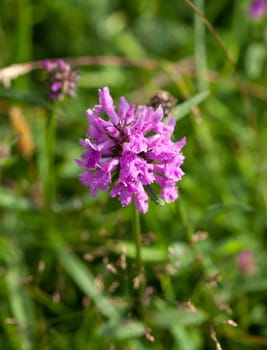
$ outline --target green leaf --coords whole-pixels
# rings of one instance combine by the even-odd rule
[[[4,261],[11,261],[15,258],[16,254],[16,252],[13,246],[11,241],[5,237],[1,236],[0,237],[0,259]]]
[[[239,287],[235,289],[235,294],[251,293],[267,291],[267,280],[262,277],[256,277],[252,278],[252,276],[250,279],[245,282],[241,284],[239,282],[238,286]]]
[[[6,157],[0,158],[0,168],[3,169],[7,167],[11,166],[15,163],[17,159],[16,156],[8,156]]]
[[[114,338],[117,339],[121,340],[143,336],[145,332],[145,328],[143,324],[140,322],[133,320],[124,320],[121,322],[115,323],[113,322],[106,325],[100,329],[100,333],[106,337]]]
[[[34,95],[34,93],[32,92],[27,92],[27,93],[14,90],[10,89],[1,89],[0,87],[0,97],[17,100],[24,102],[30,103],[30,104],[42,106],[48,109],[52,109],[54,108],[53,104],[50,103],[45,99],[40,96]]]
[[[264,63],[265,65],[267,55],[266,48],[266,44],[261,42],[253,42],[248,48],[245,57],[245,68],[246,72],[250,79],[256,79],[260,77],[263,73],[264,67]]]
[[[55,206],[55,211],[58,213],[63,213],[75,211],[80,211],[82,210],[89,205],[95,202],[96,202],[97,198],[91,197],[86,193],[85,195],[81,195],[80,197],[76,197],[64,200],[60,201],[62,202],[57,202]]]
[[[84,263],[71,252],[64,249],[58,246],[57,250],[60,261],[62,265],[66,271],[77,284],[82,291],[90,298],[92,299],[101,313],[105,316],[112,319],[119,318],[119,313],[117,309],[110,303],[106,297],[97,290],[94,280],[94,277],[90,271]]]
[[[142,260],[146,262],[156,262],[165,261],[167,258],[167,252],[162,249],[154,247],[142,247],[141,250]],[[116,241],[108,241],[106,247],[110,250],[116,253],[121,254],[122,250],[126,250],[126,256],[131,258],[135,258],[135,246],[133,243],[124,241],[114,242]]]
[[[198,349],[200,348],[199,339],[197,332],[198,331],[194,328],[183,327],[179,326],[173,325],[170,330],[172,334],[177,345],[177,348],[181,350],[193,350]]]
[[[156,193],[155,193],[150,185],[144,185],[144,188],[146,192],[152,201],[155,201],[153,202],[159,205],[164,207],[165,203],[162,199],[158,197]]]
[[[6,281],[8,289],[8,297],[12,314],[17,323],[20,330],[20,336],[21,348],[28,350],[33,349],[32,330],[35,324],[33,308],[33,303],[21,281],[22,276],[25,276],[26,272],[24,266],[24,262],[20,253],[20,250],[13,247],[15,254],[6,258],[7,268]]]
[[[204,323],[207,318],[207,316],[204,312],[197,309],[193,311],[181,310],[177,308],[165,307],[155,313],[151,319],[152,324],[159,327],[166,328],[171,328],[172,325],[181,326],[191,326],[200,325]]]
[[[125,80],[125,76],[121,70],[120,70],[116,67],[104,67],[101,71],[89,72],[83,72],[83,73],[79,82],[79,87],[86,88],[97,88],[100,86],[110,86],[108,87],[119,86],[125,84],[126,78]]]
[[[14,193],[3,189],[1,189],[0,194],[0,207],[8,209],[26,211],[35,209],[35,206],[26,198],[20,197]]]
[[[178,105],[175,110],[173,114],[173,118],[177,120],[179,120],[181,119],[189,113],[191,112],[192,108],[199,104],[200,103],[204,100],[205,100],[208,95],[209,95],[209,91],[204,91],[200,93],[191,98],[184,102]]]
[[[192,263],[194,261],[195,257],[189,245],[181,242],[174,242],[169,246],[169,250],[170,248],[172,252],[172,258],[170,262],[175,267],[178,262],[179,264],[179,268],[177,271],[178,274],[183,272],[185,270],[183,269],[188,269],[188,265]]]
[[[221,256],[228,256],[232,254],[238,254],[242,249],[246,249],[250,244],[250,247],[252,243],[244,238],[240,237],[237,238],[239,239],[235,238],[226,240],[221,243],[216,249],[216,255]]]

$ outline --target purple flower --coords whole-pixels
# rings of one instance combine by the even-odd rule
[[[86,170],[80,176],[80,180],[84,185],[89,187],[90,194],[96,197],[98,190],[107,191],[111,185],[110,197],[118,197],[123,206],[127,206],[133,201],[140,212],[148,212],[148,193],[154,193],[151,186],[154,182],[161,187],[161,198],[167,202],[173,202],[178,196],[178,190],[175,183],[182,178],[184,173],[181,168],[184,158],[181,149],[186,143],[185,137],[177,142],[172,142],[171,137],[175,127],[175,121],[171,119],[168,124],[162,123],[163,111],[160,105],[155,111],[152,107],[140,106],[136,108],[134,104],[129,104],[125,98],[121,96],[117,112],[108,88],[99,89],[99,104],[92,109],[87,110],[89,125],[86,139],[81,140],[81,145],[85,148],[85,152],[81,155],[81,160],[77,160],[78,165]]]
[[[64,60],[60,59],[54,62],[47,60],[43,61],[43,67],[47,70],[47,75],[46,82],[50,91],[49,97],[54,100],[62,100],[66,96],[75,97],[76,86],[78,81],[79,77],[76,71],[72,69],[70,65],[68,65]]]
[[[263,17],[267,12],[267,1],[265,0],[253,0],[251,3],[249,11],[250,16],[255,19],[257,19]]]
[[[244,275],[250,275],[254,273],[256,268],[256,264],[254,255],[252,251],[250,250],[242,250],[237,257],[237,265],[240,272]]]

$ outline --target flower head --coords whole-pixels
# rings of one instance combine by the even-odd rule
[[[85,152],[81,155],[81,159],[77,161],[78,165],[85,169],[80,176],[81,183],[89,187],[91,196],[96,196],[99,190],[107,191],[113,183],[110,193],[111,197],[118,197],[123,206],[127,206],[133,201],[140,212],[148,212],[148,189],[153,183],[157,183],[161,188],[161,198],[167,202],[173,202],[178,196],[178,190],[175,183],[180,180],[184,173],[181,168],[184,158],[181,149],[187,141],[183,138],[177,142],[172,142],[171,138],[175,125],[175,120],[171,120],[166,124],[162,122],[163,116],[163,111],[160,105],[155,111],[152,107],[140,106],[136,108],[134,104],[130,104],[124,97],[121,97],[117,112],[108,88],[99,89],[99,104],[87,111],[89,126],[86,139],[81,140],[81,145],[85,148]]]
[[[50,91],[49,97],[54,100],[62,100],[66,96],[75,97],[75,93],[77,82],[79,77],[76,71],[72,69],[72,67],[63,60],[61,59],[54,62],[47,60],[43,61],[43,65],[47,72],[47,76],[46,81]]]
[[[267,0],[252,0],[249,10],[250,15],[252,18],[257,19],[262,17],[267,14]]]

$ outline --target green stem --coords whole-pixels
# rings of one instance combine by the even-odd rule
[[[44,192],[45,208],[47,212],[52,212],[53,203],[55,198],[55,145],[56,131],[56,114],[57,110],[56,105],[51,114],[48,116],[46,126],[45,144],[46,160],[46,164],[44,184]]]
[[[139,313],[143,313],[143,301],[142,299],[143,295],[145,278],[144,275],[144,268],[142,260],[141,251],[141,231],[140,218],[140,214],[138,210],[136,209],[134,205],[133,206],[133,233],[135,248],[135,278],[139,279],[139,284],[137,288],[138,292],[138,311]]]
[[[34,26],[33,17],[33,0],[17,0],[16,3],[16,9],[15,14],[16,17],[14,22],[16,31],[14,36],[15,44],[16,49],[12,58],[14,62],[25,62],[29,61],[32,57],[32,53],[33,49],[32,45],[33,41],[33,24]],[[15,81],[16,90],[17,89],[24,91],[28,88],[29,77],[25,76],[23,78]]]
[[[136,259],[136,270],[138,271],[138,275],[140,273],[142,268],[141,249],[141,233],[140,218],[140,214],[138,210],[134,207],[133,206],[134,214],[133,212],[134,223],[133,228],[134,240],[136,252],[135,261]]]
[[[195,38],[195,54],[196,66],[198,82],[198,87],[200,91],[206,90],[208,89],[208,85],[205,75],[206,77],[207,71],[207,58],[206,54],[205,35],[205,25],[200,17],[196,14],[194,16]],[[199,11],[203,14],[204,14],[204,1],[206,0],[195,0],[195,4]]]

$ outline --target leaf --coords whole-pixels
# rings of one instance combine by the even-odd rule
[[[198,339],[199,339],[196,334],[196,329],[182,327],[180,326],[173,325],[171,328],[171,332],[177,345],[177,348],[183,350],[192,350],[199,349],[200,347],[198,343]]]
[[[12,192],[7,191],[2,188],[0,192],[0,207],[8,209],[26,211],[35,209],[35,206],[26,198],[20,197]]]
[[[16,162],[17,158],[14,156],[7,156],[9,157],[0,158],[0,168],[3,169],[6,167],[8,167],[12,165]]]
[[[194,107],[206,99],[210,92],[208,91],[204,91],[200,93],[191,98],[184,102],[178,105],[175,110],[173,114],[173,118],[177,120],[179,120],[181,119],[189,113],[190,113],[193,107]]]
[[[55,211],[58,213],[63,213],[75,211],[80,211],[82,210],[89,205],[99,200],[94,197],[92,197],[86,193],[86,194],[67,199],[62,200],[61,202],[57,202],[55,206]]]
[[[8,297],[12,314],[17,323],[20,330],[20,334],[19,338],[21,343],[21,348],[28,350],[33,349],[32,330],[35,324],[33,308],[34,306],[32,300],[26,290],[22,283],[21,279],[26,273],[24,266],[24,262],[20,253],[20,250],[13,247],[15,253],[11,255],[13,256],[8,256],[6,260],[7,266],[6,281],[8,289]]]
[[[0,97],[17,100],[19,100],[23,102],[27,102],[31,104],[36,105],[42,106],[48,109],[52,109],[54,108],[53,104],[49,103],[45,98],[44,100],[41,96],[35,95],[34,96],[33,92],[29,92],[25,93],[26,92],[21,92],[10,89],[0,89]]]
[[[143,336],[145,332],[145,328],[143,324],[140,322],[133,320],[124,320],[121,322],[113,323],[113,322],[106,325],[100,329],[100,333],[105,336],[121,340]]]
[[[119,313],[117,309],[110,303],[106,297],[97,290],[94,280],[94,277],[90,271],[82,261],[78,258],[71,252],[64,249],[58,246],[57,250],[60,261],[66,271],[77,284],[82,291],[90,298],[92,299],[101,313],[105,316],[112,319],[119,318]]]
[[[243,239],[239,237],[238,239],[236,238],[226,240],[221,243],[216,249],[216,255],[221,256],[228,256],[231,254],[238,254],[242,249],[246,249],[250,245],[253,243],[248,240],[246,242],[245,238]]]
[[[12,261],[16,257],[16,253],[17,254],[11,241],[5,237],[1,236],[0,237],[0,259],[6,261]]]
[[[195,257],[189,245],[181,242],[173,242],[169,247],[169,251],[173,252],[172,253],[172,257],[170,263],[175,267],[178,262],[179,270],[178,268],[177,273],[180,273],[184,271],[184,269],[188,269],[188,265],[192,263],[194,261]]]
[[[169,328],[173,325],[180,326],[190,326],[201,325],[207,319],[207,315],[203,311],[197,310],[193,311],[181,310],[177,308],[166,307],[163,309],[159,310],[151,317],[151,321],[153,325],[164,328]]]
[[[232,205],[226,205],[219,203],[217,203],[210,206],[203,217],[200,219],[205,222],[213,220],[218,214],[230,212],[231,213],[235,211],[233,210],[237,210],[245,213],[246,214],[253,212],[254,210],[252,206],[242,203],[236,203]]]
[[[162,249],[154,247],[143,247],[142,246],[141,251],[142,260],[146,262],[154,262],[165,261],[167,258],[167,252]],[[124,250],[126,251],[126,256],[131,258],[135,258],[135,247],[133,243],[124,241],[114,242],[116,241],[108,241],[106,247],[112,251],[119,254]]]
[[[235,289],[235,293],[238,294],[250,293],[259,292],[266,292],[267,290],[267,280],[262,278],[263,277],[256,277],[254,278],[249,279],[251,280],[246,280],[246,282],[241,284],[239,282],[238,286],[239,287]]]
[[[266,51],[266,44],[262,42],[253,42],[247,49],[244,62],[245,62],[245,69],[247,74],[250,79],[256,79],[260,77],[263,73],[264,69],[264,65],[266,61],[267,52]]]
[[[157,204],[164,207],[165,203],[162,199],[158,197],[156,193],[155,193],[150,185],[144,185],[144,188],[146,192],[152,201]]]
[[[125,84],[126,79],[125,76],[121,70],[117,69],[117,67],[104,67],[101,71],[89,72],[83,72],[82,76],[79,82],[79,87],[86,88],[97,88],[100,86],[108,86],[110,87],[117,86]]]

